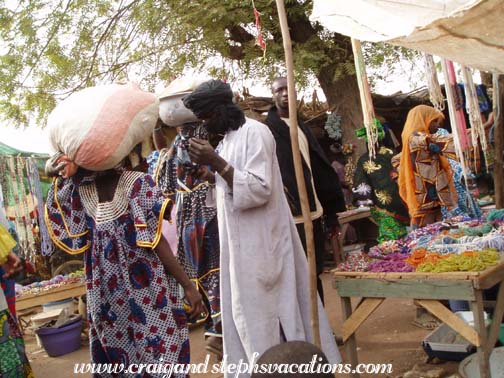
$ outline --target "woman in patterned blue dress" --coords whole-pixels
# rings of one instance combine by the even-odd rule
[[[182,124],[178,129],[178,133],[170,149],[166,148],[165,140],[154,131],[154,140],[156,147],[160,150],[154,175],[158,185],[166,196],[174,197],[177,204],[176,213],[177,237],[178,241],[177,258],[187,274],[200,290],[209,311],[204,321],[207,349],[222,359],[222,333],[220,299],[220,251],[216,208],[207,202],[207,197],[211,185],[207,181],[199,179],[197,173],[200,168],[197,164],[192,163],[188,151],[189,140],[194,137],[207,140],[209,134],[200,122]]]
[[[80,169],[76,175],[70,178],[55,178],[47,199],[46,210],[46,220],[51,237],[57,246],[71,254],[85,253],[88,321],[89,321],[91,358],[93,363],[144,364],[188,364],[190,360],[187,321],[177,282],[184,288],[186,298],[192,306],[191,315],[197,315],[203,311],[201,296],[177,262],[161,232],[161,222],[165,213],[170,214],[171,202],[162,195],[151,176],[139,172],[125,171],[90,172]],[[123,372],[120,377],[146,377],[163,375],[159,374]],[[173,377],[186,377],[185,373],[177,373]],[[106,374],[98,376],[110,377]]]

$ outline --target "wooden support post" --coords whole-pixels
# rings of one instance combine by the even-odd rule
[[[355,333],[352,333],[349,337],[346,343],[345,342],[347,356],[352,367],[356,367],[358,364],[357,346],[356,341]],[[351,297],[341,297],[343,317],[344,322],[352,317],[352,313]],[[360,374],[356,372],[352,374],[352,378],[360,378]]]
[[[489,356],[490,354],[487,348],[487,332],[484,319],[483,301],[482,290],[475,290],[475,300],[470,302],[473,313],[475,325],[475,328],[479,335],[481,345],[477,347],[477,352],[479,364],[480,376],[482,378],[491,378],[490,374],[489,365]]]
[[[305,232],[307,253],[309,269],[310,304],[311,316],[311,322],[313,338],[313,342],[316,346],[321,347],[319,324],[318,305],[317,282],[317,278],[315,256],[315,246],[313,234],[313,227],[302,165],[298,136],[297,105],[294,81],[294,67],[292,50],[292,46],[285,8],[284,0],[276,0],[283,42],[287,70],[290,134],[293,158],[297,186],[300,200]]]
[[[436,300],[416,300],[415,302],[422,306],[445,323],[471,343],[476,346],[480,346],[481,344],[480,338],[478,334],[472,327],[467,324],[460,318],[454,314],[440,302]]]
[[[365,298],[358,306],[354,312],[352,313],[350,317],[346,319],[343,325],[343,332],[342,337],[344,343],[355,333],[360,326],[379,306],[384,300],[384,298]]]
[[[501,282],[499,285],[499,288],[496,302],[492,318],[492,323],[489,330],[487,344],[486,348],[489,354],[490,354],[497,340],[500,328],[504,313],[504,283]]]

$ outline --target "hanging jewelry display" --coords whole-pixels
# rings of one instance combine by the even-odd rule
[[[26,253],[28,250],[28,245],[27,234],[26,229],[21,221],[22,217],[19,206],[20,202],[19,193],[19,189],[17,181],[15,165],[15,159],[13,156],[9,156],[7,161],[11,180],[9,188],[9,192],[8,201],[9,205],[12,204],[14,211],[16,230],[19,240],[20,251],[21,257],[26,258]]]
[[[35,159],[31,157],[27,159],[27,170],[29,182],[30,183],[32,196],[37,199],[38,221],[41,245],[41,252],[43,256],[48,256],[52,254],[53,250],[53,245],[51,241],[45,221],[44,216],[44,212],[43,197],[41,187],[41,183],[39,174]]]
[[[21,211],[22,216],[21,221],[23,225],[26,236],[26,245],[25,258],[30,261],[34,261],[33,259],[36,251],[33,231],[31,219],[30,210],[27,201],[27,192],[24,183],[24,178],[25,176],[24,171],[25,159],[22,157],[17,157],[17,177],[19,192],[19,197],[20,199],[19,204]]]

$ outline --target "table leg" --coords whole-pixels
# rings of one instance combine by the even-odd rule
[[[339,236],[333,236],[330,241],[333,254],[333,260],[335,264],[336,268],[342,261],[342,257]]]
[[[349,226],[348,223],[344,223],[341,227],[340,233],[338,236],[339,247],[340,259],[341,262],[344,262],[345,260],[344,244],[347,230]]]
[[[497,340],[500,328],[500,325],[502,321],[504,313],[504,283],[501,282],[499,285],[499,288],[494,310],[493,309],[492,322],[488,335],[487,346],[487,350],[490,355],[494,347]]]
[[[345,343],[346,351],[349,361],[351,364],[353,370],[357,366],[358,362],[357,347],[355,334],[353,333],[348,339]],[[343,321],[346,321],[352,315],[352,311],[351,298],[349,297],[341,297],[342,306],[343,312]],[[352,375],[353,378],[360,378],[360,374],[354,372]]]
[[[482,290],[475,290],[475,301],[470,302],[474,317],[475,324],[475,328],[479,335],[481,344],[477,349],[478,360],[479,362],[480,378],[491,378],[489,368],[489,356],[490,354],[487,348],[487,331],[485,325],[484,316],[483,301]]]

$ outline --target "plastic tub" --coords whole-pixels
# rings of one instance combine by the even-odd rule
[[[49,356],[54,357],[70,353],[80,348],[80,335],[82,327],[82,316],[77,316],[74,321],[60,328],[47,328],[47,327],[36,329],[35,332],[39,338],[43,347]]]
[[[472,311],[459,311],[454,313],[456,315],[469,325],[474,328],[475,328],[474,315]],[[489,314],[485,312],[484,313],[485,326],[489,326],[491,322],[490,321]]]
[[[53,309],[55,310],[45,311],[38,314],[37,314],[30,318],[32,324],[35,329],[40,327],[46,323],[50,321],[58,318],[62,311],[62,309]]]
[[[500,326],[500,330],[498,336],[499,341],[504,345],[504,324],[503,322]]]
[[[476,353],[471,355],[462,361],[459,366],[459,374],[464,378],[480,378],[481,376],[479,370],[479,361]],[[490,359],[490,370],[492,378],[504,378],[504,347],[500,347],[498,348],[494,348],[491,354]]]
[[[475,351],[475,346],[459,335],[447,325],[443,323],[425,338],[422,344],[424,350],[429,357],[432,358],[436,357],[442,360],[453,361],[461,361]]]
[[[42,305],[43,311],[44,312],[48,312],[54,310],[68,308],[69,312],[72,313],[75,311],[75,305],[73,301],[73,298],[68,298],[66,299],[47,303]]]

